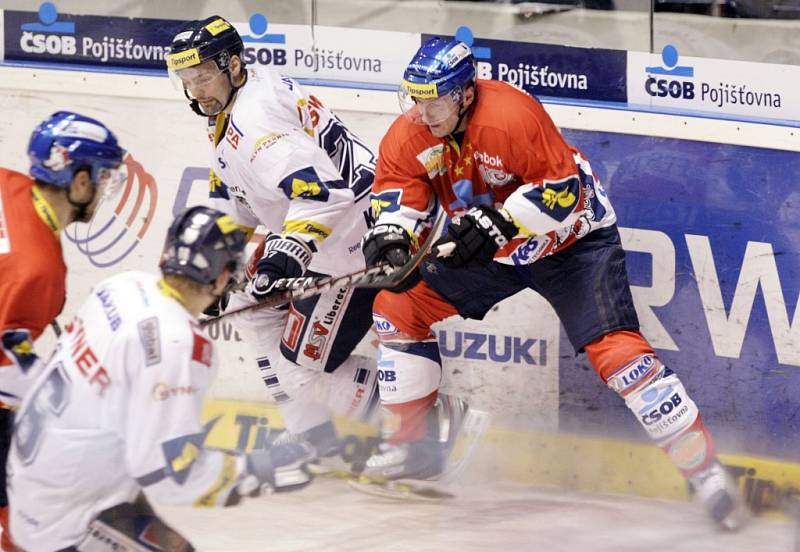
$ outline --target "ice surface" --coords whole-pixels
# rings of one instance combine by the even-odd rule
[[[589,552],[794,552],[795,527],[783,518],[755,518],[738,534],[725,534],[715,530],[698,505],[694,503],[559,491],[508,483],[493,485],[483,483],[456,490],[458,497],[442,503],[400,502],[367,496],[351,489],[342,481],[318,478],[312,486],[298,492],[253,499],[238,507],[222,510],[157,507],[167,521],[189,538],[200,552],[266,551],[385,552],[500,551]]]

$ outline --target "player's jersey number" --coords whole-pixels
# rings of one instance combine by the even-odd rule
[[[32,463],[38,451],[42,435],[42,426],[45,419],[49,416],[59,417],[69,403],[70,381],[64,370],[63,365],[60,361],[52,367],[45,381],[35,390],[30,402],[17,421],[15,429],[15,440],[20,459],[26,465]]]

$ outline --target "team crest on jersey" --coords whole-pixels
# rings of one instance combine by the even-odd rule
[[[523,196],[536,205],[542,212],[547,214],[554,219],[562,222],[575,210],[576,204],[580,195],[580,182],[577,177],[573,176],[560,181],[554,182],[545,180],[544,186],[536,187],[529,191],[524,193]]]
[[[492,168],[481,164],[478,167],[479,172],[484,182],[492,187],[499,187],[507,185],[514,181],[514,175],[499,169]]]
[[[402,190],[388,190],[372,196],[370,200],[372,212],[375,219],[378,219],[383,212],[395,212],[399,210],[401,205]]]
[[[14,329],[3,332],[0,338],[3,351],[23,372],[27,372],[33,365],[38,358],[33,349],[33,340],[28,329]]]
[[[300,198],[323,202],[328,200],[329,196],[329,192],[327,184],[322,180],[316,172],[313,167],[306,167],[288,175],[281,181],[279,185],[289,199],[295,199]]]
[[[424,167],[430,179],[447,173],[447,168],[444,162],[444,144],[439,144],[423,151],[417,155],[417,159]]]

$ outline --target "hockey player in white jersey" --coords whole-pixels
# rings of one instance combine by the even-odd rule
[[[188,98],[194,112],[209,119],[209,137],[212,143],[210,184],[212,205],[230,214],[240,224],[252,228],[262,225],[270,232],[253,259],[247,293],[232,294],[228,309],[266,298],[277,279],[305,275],[339,275],[364,268],[359,239],[370,226],[369,194],[374,175],[374,156],[321,101],[306,93],[297,82],[265,67],[246,69],[240,57],[244,43],[232,25],[217,15],[201,21],[193,21],[174,37],[166,60],[170,76],[178,89]],[[374,290],[339,288],[310,299],[295,302],[287,309],[262,309],[237,317],[234,322],[254,348],[261,375],[277,403],[291,435],[312,441],[322,455],[335,453],[337,440],[330,420],[333,413],[365,421],[376,409],[377,402],[375,361],[350,354],[372,325],[371,310]]]
[[[147,503],[147,497],[164,504],[182,504],[211,507],[235,504],[243,495],[254,496],[267,487],[277,490],[299,489],[310,481],[305,465],[310,449],[294,442],[240,456],[203,448],[204,439],[214,423],[201,424],[202,399],[218,371],[212,343],[199,327],[196,316],[218,298],[241,257],[247,237],[227,215],[206,207],[193,207],[178,216],[170,227],[160,265],[162,276],[128,271],[99,282],[64,331],[48,364],[20,408],[10,458],[11,533],[16,543],[27,551],[110,551],[195,550],[187,541],[158,518]]]

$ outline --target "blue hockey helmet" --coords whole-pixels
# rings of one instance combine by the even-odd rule
[[[455,40],[448,40],[438,37],[433,37],[425,42],[418,50],[405,70],[401,87],[407,90],[409,95],[421,99],[442,97],[457,89],[462,89],[468,84],[475,82],[476,74],[474,57],[470,48],[462,42]]]
[[[126,152],[119,145],[116,137],[107,127],[97,120],[67,111],[60,111],[53,114],[33,130],[28,147],[28,154],[31,162],[30,175],[36,180],[61,188],[68,188],[76,172],[82,169],[89,169],[91,181],[96,185],[104,185],[106,195],[112,194],[124,180],[124,171],[123,158]]]
[[[240,265],[247,240],[247,234],[227,215],[220,211],[203,206],[194,206],[185,210],[177,216],[169,227],[160,263],[161,273],[178,275],[202,284],[211,284],[227,268],[234,273]]]
[[[460,106],[464,95],[464,90],[467,85],[475,82],[476,74],[474,57],[469,47],[462,42],[433,37],[422,45],[406,68],[398,94],[401,110],[415,124],[437,125],[461,110]]]

